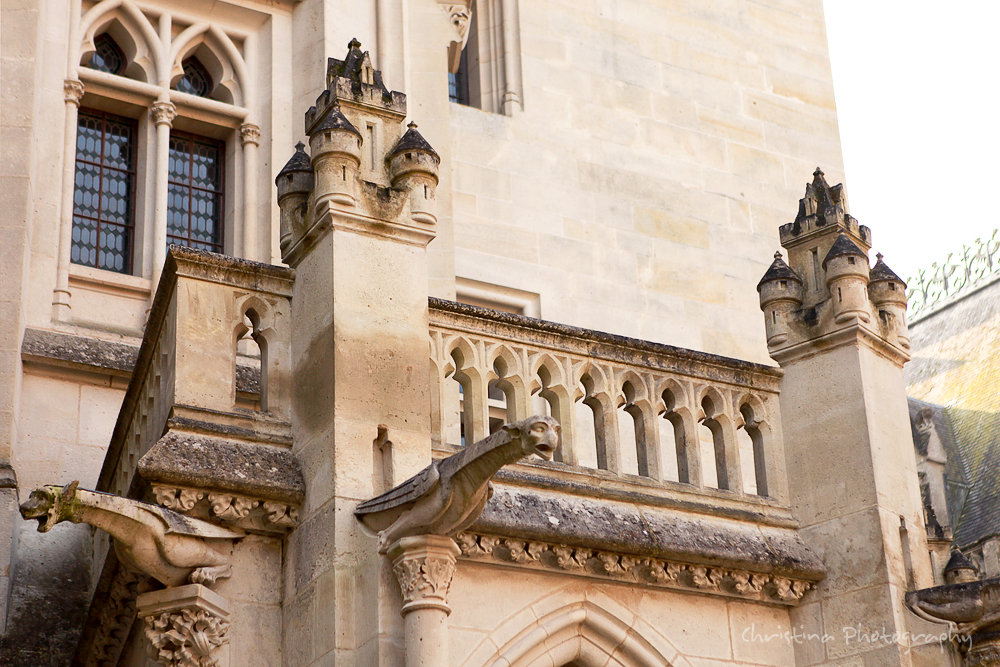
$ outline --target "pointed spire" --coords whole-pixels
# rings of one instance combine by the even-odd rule
[[[882,281],[899,282],[905,290],[906,283],[885,264],[882,253],[877,253],[876,256],[877,261],[870,271],[870,283]]]
[[[347,131],[361,137],[361,134],[341,111],[339,104],[334,104],[319,125],[312,130],[310,136],[320,132],[330,130]]]
[[[844,233],[840,233],[821,264],[825,270],[828,261],[836,257],[851,255],[858,256],[865,259],[867,264],[867,257],[863,251]]]
[[[763,285],[771,281],[784,280],[791,280],[802,284],[802,279],[782,260],[782,255],[780,251],[774,253],[774,260],[757,285],[757,291],[760,292]]]
[[[403,152],[412,151],[412,152],[421,151],[428,153],[439,161],[440,158],[438,154],[417,130],[417,124],[411,121],[408,125],[408,130],[405,132],[387,157],[390,158]]]

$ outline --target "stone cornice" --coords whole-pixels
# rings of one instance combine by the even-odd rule
[[[771,355],[781,366],[833,349],[850,345],[863,346],[901,367],[910,357],[910,352],[888,342],[880,335],[859,321],[855,321],[842,327],[810,339],[800,341],[784,347],[770,350]]]
[[[488,562],[526,569],[563,572],[567,574],[620,581],[693,593],[715,595],[789,606],[798,605],[805,593],[815,587],[815,582],[802,578],[728,567],[715,567],[702,564],[646,557],[635,554],[571,546],[543,541],[525,540],[481,533],[463,532],[456,537],[464,560]]]

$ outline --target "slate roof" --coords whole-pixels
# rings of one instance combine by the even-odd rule
[[[423,137],[418,131],[416,123],[410,122],[406,131],[389,154],[390,157],[406,151],[423,151],[429,153],[439,160],[439,156],[433,148]]]
[[[892,281],[900,283],[905,288],[906,284],[896,273],[891,270],[883,260],[883,255],[880,253],[876,255],[877,261],[870,271],[870,282],[885,281]]]

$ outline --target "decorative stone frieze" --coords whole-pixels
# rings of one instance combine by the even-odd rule
[[[815,586],[813,582],[766,572],[758,572],[700,564],[675,562],[623,553],[535,541],[528,541],[464,531],[455,538],[464,559],[505,563],[512,566],[534,569],[561,570],[574,575],[601,577],[675,589],[755,600],[774,604],[795,605]]]
[[[229,619],[230,613],[229,604],[226,599],[201,585],[193,584],[141,594],[137,600],[138,614],[145,622],[144,634],[149,641],[150,654],[159,664],[169,667],[216,667],[220,665],[219,656],[222,647],[226,644],[230,625]]]
[[[299,505],[228,493],[210,492],[203,490],[159,484],[153,484],[152,489],[156,503],[174,511],[202,518],[217,518],[228,524],[245,529],[268,530],[284,532],[298,524]]]

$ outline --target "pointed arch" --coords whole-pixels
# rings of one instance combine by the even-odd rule
[[[199,23],[188,27],[176,37],[172,43],[169,55],[170,70],[166,77],[172,89],[184,75],[183,61],[194,56],[207,69],[214,85],[213,90],[208,93],[207,97],[235,105],[249,106],[249,82],[243,57],[228,35],[216,27],[207,23]]]
[[[123,76],[153,84],[157,83],[157,76],[162,58],[161,44],[154,28],[145,15],[128,0],[106,0],[94,6],[82,17],[75,42],[77,50],[71,56],[72,66],[86,66],[96,49],[95,39],[106,32],[123,51],[126,59]]]
[[[621,667],[689,667],[690,663],[680,655],[676,648],[654,628],[640,618],[633,616],[630,624],[592,599],[571,603],[547,613],[536,613],[537,619],[527,627],[512,627],[512,623],[502,624],[463,664],[469,667],[474,664],[501,665],[512,667],[539,667],[576,661],[586,666],[613,665]],[[533,605],[532,611],[542,612],[547,601],[543,600]],[[501,646],[488,656],[485,646]]]

